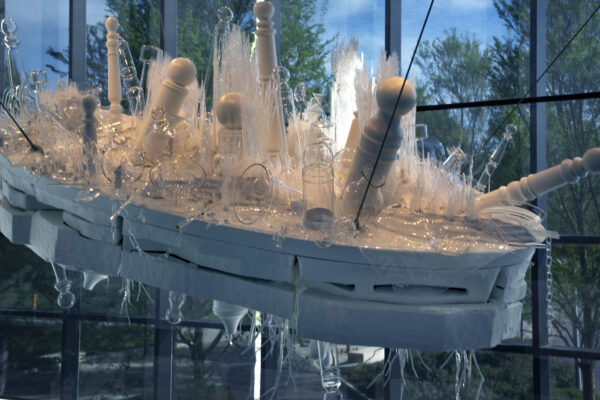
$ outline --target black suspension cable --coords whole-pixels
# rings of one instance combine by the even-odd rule
[[[359,206],[355,220],[356,227],[359,228],[359,219],[369,190],[381,155],[393,121],[395,113],[399,104],[405,85],[418,49],[421,40],[429,17],[435,0],[431,0],[431,2],[424,21],[408,67],[399,94],[397,98],[385,132],[381,146],[379,150],[369,177],[367,186]]]
[[[540,75],[536,80],[534,84],[530,85],[529,89],[520,99],[518,103],[514,105],[512,109],[508,112],[506,116],[497,126],[492,133],[486,140],[481,147],[482,149],[488,144],[491,139],[504,125],[514,112],[524,101],[531,93],[536,87],[539,82],[549,70],[558,59],[566,50],[600,9],[600,3],[598,6],[581,26],[577,30],[574,34],[565,45],[557,54]]]
[[[5,111],[17,127],[20,132],[29,144],[31,148],[32,151],[38,151],[43,154],[43,152],[42,148],[34,144],[29,137],[21,127],[19,124],[7,108],[1,100],[0,102],[1,107],[5,110]]]

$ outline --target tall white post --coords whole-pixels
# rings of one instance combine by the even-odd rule
[[[271,19],[275,12],[274,7],[270,1],[263,1],[255,4],[253,8],[254,15],[259,19],[256,24],[257,28],[255,32],[256,38],[256,47],[258,54],[259,75],[261,80],[267,89],[271,79],[278,79],[277,73],[274,74],[278,65],[276,51],[274,22]],[[280,95],[276,95],[275,111],[271,120],[270,129],[267,140],[267,150],[271,153],[284,153],[287,148],[285,135],[282,105]],[[274,88],[279,92],[279,87]]]
[[[121,102],[122,98],[120,76],[119,60],[118,55],[119,35],[115,32],[119,26],[119,23],[117,19],[113,17],[108,17],[105,22],[105,26],[107,30],[107,38],[106,42],[108,61],[108,98],[110,102],[110,112],[114,120],[120,120],[122,111]]]

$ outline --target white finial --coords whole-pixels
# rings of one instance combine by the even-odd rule
[[[242,110],[241,106],[242,100],[242,95],[238,92],[232,92],[226,94],[220,98],[216,105],[216,113],[220,123],[228,130],[239,129],[241,130]]]
[[[119,36],[116,32],[119,26],[118,20],[113,17],[108,17],[105,22],[105,26],[107,30],[107,38],[106,42],[108,61],[108,98],[110,102],[110,111],[113,119],[120,120],[122,111],[121,102],[122,98],[120,77],[119,60],[117,50],[119,43]]]
[[[256,46],[258,53],[259,74],[263,81],[268,81],[271,77],[274,70],[277,66],[277,57],[275,41],[275,29],[273,29],[274,24],[271,20],[274,14],[274,7],[270,1],[263,1],[255,4],[253,10],[255,15],[258,19],[256,26],[257,28],[255,32],[256,38]]]
[[[275,79],[278,79],[276,72],[278,67],[275,39],[275,35],[276,31],[273,27],[274,23],[271,19],[275,12],[274,7],[270,1],[263,1],[255,4],[253,8],[254,15],[258,18],[255,32],[259,71],[260,80],[265,83],[270,81],[275,75]],[[266,142],[268,151],[275,154],[283,152],[287,148],[282,107],[280,96],[277,98],[275,107]]]
[[[377,167],[376,175],[380,178],[387,176],[401,143],[402,133],[400,126],[400,117],[410,111],[416,105],[416,92],[414,86],[407,80],[403,88],[404,78],[394,76],[383,81],[378,87],[376,95],[378,110],[375,116],[366,122],[358,144],[356,153],[347,180],[348,184],[361,178],[365,169],[374,165],[380,149],[384,145]],[[385,144],[383,142],[392,114],[393,118]],[[402,94],[395,112],[394,107],[402,89]]]
[[[377,88],[376,97],[377,104],[380,112],[386,115],[391,115],[400,92],[402,89],[402,95],[395,112],[395,117],[398,118],[407,113],[416,105],[416,91],[413,85],[408,80],[403,88],[404,79],[397,76],[393,76],[383,81]]]

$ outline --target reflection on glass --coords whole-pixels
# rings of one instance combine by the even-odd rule
[[[246,340],[238,340],[231,344],[225,339],[223,330],[197,327],[193,328],[183,328],[176,331],[175,375],[173,388],[173,397],[177,399],[246,399],[251,391],[251,381],[255,362],[254,351],[245,351]]]
[[[0,235],[0,307],[13,308],[25,308],[35,310],[59,310],[56,300],[57,295],[54,288],[55,279],[51,266],[25,247],[11,244],[4,236]]]
[[[2,368],[0,375],[0,388],[2,397],[58,399],[60,398],[61,350],[61,341],[56,339],[62,336],[62,325],[60,321],[36,318],[32,319],[8,319],[0,318],[0,360],[2,360]]]
[[[26,73],[35,70],[46,69],[48,76],[49,87],[54,87],[58,80],[66,81],[68,77],[68,67],[69,3],[59,0],[31,0],[25,3],[15,0],[7,0],[5,14],[8,18],[13,18],[18,25],[18,34],[20,42],[19,49]]]
[[[104,23],[109,15],[117,18],[122,28],[117,32],[128,42],[132,60],[137,71],[142,71],[142,62],[139,58],[143,45],[159,46],[161,29],[158,3],[151,0],[135,1],[135,7],[125,6],[124,2],[120,1],[97,0],[88,2],[86,7],[87,41],[86,71],[88,83],[101,88],[100,95],[101,104],[104,106],[108,105],[107,90],[107,66],[106,31]],[[124,96],[125,101],[128,96]]]
[[[83,322],[81,326],[81,337],[79,371],[79,396],[83,398],[90,396],[105,398],[122,398],[153,399],[154,326],[147,325]]]
[[[598,339],[600,332],[596,311],[600,305],[600,281],[598,277],[600,269],[600,248],[596,246],[585,246],[561,245],[553,244],[551,252],[552,264],[550,265],[551,277],[550,287],[551,299],[549,336],[552,344],[571,347],[596,348],[600,347]]]

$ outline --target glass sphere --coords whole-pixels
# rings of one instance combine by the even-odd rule
[[[517,127],[516,125],[511,123],[506,125],[504,137],[510,138],[516,134],[517,132]]]
[[[71,309],[74,305],[76,300],[76,296],[71,292],[69,291],[64,293],[60,293],[57,298],[57,303],[60,308],[64,310],[66,310]]]
[[[172,325],[176,325],[180,323],[183,317],[182,313],[179,309],[175,308],[169,308],[166,313],[166,321]]]
[[[342,194],[343,214],[348,217],[353,218],[357,215],[360,205],[368,185],[368,181],[364,178],[350,183],[346,186]],[[361,219],[364,218],[369,219],[375,217],[382,211],[384,204],[384,199],[380,187],[375,187],[371,186],[368,192],[361,211]]]
[[[140,152],[128,146],[119,146],[115,145],[106,149],[102,157],[101,167],[104,175],[109,181],[116,184],[129,183],[136,181],[141,177],[144,169],[144,161]]]
[[[7,36],[7,35],[15,33],[17,30],[17,25],[13,18],[5,18],[1,21],[0,26],[1,30],[4,35]]]
[[[256,163],[249,166],[236,181],[234,189],[234,211],[237,218],[242,224],[251,224],[257,221],[269,208],[271,204],[273,196],[273,183],[271,174],[267,167],[260,163]]]
[[[217,11],[217,17],[219,21],[220,22],[224,23],[228,23],[232,21],[234,17],[233,11],[229,7],[225,6],[221,6]]]

